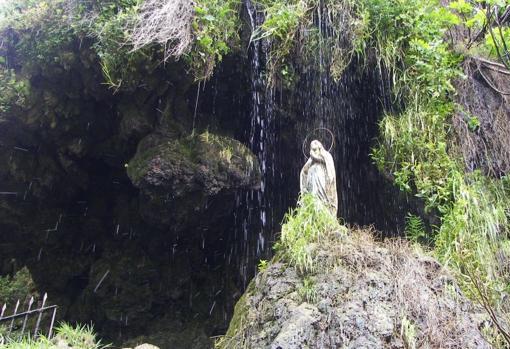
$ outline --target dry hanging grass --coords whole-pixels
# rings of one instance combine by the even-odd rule
[[[195,3],[191,0],[146,0],[142,6],[135,25],[130,35],[130,39],[134,51],[154,43],[164,45],[164,61],[171,57],[178,58],[188,51],[193,41],[192,26]]]

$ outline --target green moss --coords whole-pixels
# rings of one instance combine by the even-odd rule
[[[127,165],[127,173],[129,177],[134,184],[139,183],[142,178],[147,172],[149,169],[147,165],[149,160],[155,155],[157,154],[157,148],[151,148],[140,153],[137,153],[135,157],[133,157]]]
[[[252,280],[242,297],[238,301],[235,307],[233,316],[231,320],[226,334],[215,342],[215,349],[241,349],[249,346],[248,345],[242,336],[246,329],[249,325],[249,321],[248,317],[250,308],[247,300],[253,293],[255,289],[255,281]]]
[[[228,338],[234,337],[244,326],[246,322],[249,309],[249,306],[246,300],[248,293],[246,292],[239,300],[236,304],[233,317],[230,324],[229,328],[225,336]]]
[[[197,166],[206,165],[211,171],[224,172],[225,168],[235,169],[241,171],[247,170],[251,171],[256,175],[260,175],[259,170],[255,165],[256,160],[253,154],[244,146],[240,142],[228,137],[213,134],[208,132],[197,135],[186,137],[179,139],[166,141],[158,145],[137,153],[133,159],[129,162],[127,169],[128,175],[134,183],[139,183],[142,178],[151,170],[151,159],[160,158],[163,162],[188,169],[193,172]]]

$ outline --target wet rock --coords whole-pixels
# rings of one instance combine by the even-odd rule
[[[143,344],[138,346],[137,346],[133,349],[158,349],[160,348],[150,344]]]
[[[168,348],[175,349],[205,349],[212,348],[213,346],[210,339],[196,323],[184,328],[173,321],[166,322],[165,321],[155,326],[156,328],[148,335],[135,338],[129,341],[124,345],[128,345],[131,347],[138,348],[137,343],[149,342],[157,345],[157,347],[164,349]],[[180,331],[176,330],[180,327]]]
[[[463,156],[466,169],[470,171],[478,169],[487,175],[499,177],[510,172],[510,97],[507,93],[510,85],[510,78],[507,74],[498,72],[498,70],[505,71],[497,64],[487,63],[488,61],[472,58],[464,61],[464,72],[467,78],[459,80],[456,84],[458,108],[452,120],[456,146],[459,153]]]
[[[233,204],[233,195],[236,189],[257,188],[260,182],[260,172],[257,158],[243,145],[234,139],[205,132],[197,136],[178,139],[148,137],[139,147],[138,151],[128,165],[128,175],[134,185],[141,190],[140,211],[145,220],[157,226],[171,226],[176,230],[180,230],[187,226],[197,224],[196,214],[201,214],[203,218],[200,223],[207,227],[213,223],[211,219],[230,215]]]
[[[282,257],[277,255],[272,263],[252,281],[246,292],[237,304],[229,329],[217,346],[222,349],[231,348],[283,349],[300,348],[400,348],[406,347],[437,348],[447,344],[452,348],[491,348],[483,338],[479,330],[483,317],[483,311],[472,304],[461,294],[453,279],[437,261],[415,250],[405,242],[375,242],[369,232],[352,231],[345,237],[333,234],[324,237],[318,247],[318,270],[308,275],[300,275],[293,267],[282,262]],[[312,300],[301,297],[306,276],[308,291],[315,294]]]
[[[271,349],[298,349],[305,346],[308,338],[310,337],[313,331],[313,326],[320,318],[320,314],[318,310],[315,306],[306,303],[302,303],[297,308],[293,309],[289,319],[285,323],[275,339],[271,344]]]
[[[139,83],[114,91],[105,85],[97,55],[90,40],[84,38],[59,54],[61,60],[34,66],[23,75],[30,81],[30,93],[24,106],[0,113],[0,191],[7,193],[0,195],[0,276],[13,275],[26,265],[33,277],[35,291],[48,292],[51,303],[59,306],[57,321],[92,323],[103,342],[113,342],[118,346],[131,339],[145,335],[149,338],[131,343],[130,348],[142,343],[151,343],[162,348],[183,349],[203,349],[212,347],[211,336],[224,331],[236,296],[239,292],[237,264],[226,265],[227,247],[231,247],[233,193],[239,188],[258,186],[258,163],[253,161],[253,173],[249,173],[248,160],[255,158],[244,146],[230,138],[204,134],[195,142],[187,139],[194,124],[199,130],[209,129],[219,133],[239,136],[244,134],[243,99],[215,93],[227,85],[226,80],[220,78],[221,83],[207,86],[197,100],[193,77],[186,75],[183,62],[154,66],[148,71],[140,64],[141,70],[129,75]],[[171,176],[152,174],[150,183],[141,180],[142,187],[135,188],[126,174],[125,164],[144,152],[155,154],[169,142],[183,150],[174,157],[166,157],[164,150],[153,163],[177,170]],[[242,75],[239,71],[228,80],[228,88],[239,94],[246,93],[230,84]],[[207,95],[214,96],[214,106],[210,103],[200,106]],[[168,193],[177,194],[174,201],[166,202]],[[187,219],[169,229],[168,225],[183,218]],[[16,294],[14,298],[22,298],[27,294]],[[192,109],[197,108],[195,121]]]
[[[138,140],[153,130],[155,122],[154,118],[155,114],[147,110],[150,103],[144,107],[143,103],[141,107],[130,101],[126,101],[119,104],[118,110],[122,117],[119,127],[119,136],[122,138],[127,140],[132,139]]]
[[[208,234],[207,241],[184,239],[191,234],[175,225],[172,231],[151,225],[142,219],[149,210],[146,192],[134,187],[127,175],[125,165],[134,155],[141,139],[151,133],[164,134],[165,138],[153,136],[154,143],[145,140],[138,149],[146,150],[190,133],[192,118],[189,113],[187,91],[189,84],[182,69],[168,66],[145,78],[151,85],[141,87],[135,91],[112,93],[102,84],[103,80],[96,56],[83,44],[81,54],[66,60],[66,67],[34,73],[31,80],[31,95],[24,110],[16,110],[0,115],[0,172],[1,191],[13,194],[0,195],[0,230],[2,237],[0,248],[0,276],[13,275],[26,264],[32,274],[36,289],[48,292],[51,302],[59,305],[58,320],[85,323],[94,322],[95,328],[104,341],[119,344],[143,334],[150,335],[154,332],[157,340],[146,339],[132,344],[152,343],[162,348],[211,348],[211,336],[224,330],[233,302],[232,294],[240,292],[230,279],[234,273],[226,273],[220,258],[223,254],[218,246],[224,248],[228,224],[207,225],[211,220],[204,219],[202,234],[208,229],[219,234]],[[209,154],[213,157],[223,155],[226,162],[214,162],[205,155],[199,164],[202,177],[189,180],[207,182],[207,205],[211,217],[225,215],[233,203],[232,192],[245,184],[247,165],[236,157],[244,155],[247,150],[239,142],[226,138],[225,147]],[[194,192],[173,212],[162,211],[162,217],[183,215],[198,221],[195,208],[201,202],[193,202]],[[214,123],[213,116],[200,114],[205,129]],[[253,165],[256,173],[259,168],[255,160]],[[167,313],[172,315],[172,322],[165,317]],[[210,136],[216,141],[222,137]]]

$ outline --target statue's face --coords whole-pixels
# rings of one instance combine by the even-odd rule
[[[311,142],[310,151],[310,155],[311,157],[316,159],[320,159],[321,151],[321,147],[322,149],[321,143],[315,140]]]

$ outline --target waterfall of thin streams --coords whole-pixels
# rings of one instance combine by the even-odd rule
[[[240,275],[244,288],[256,271],[255,260],[266,258],[270,254],[276,225],[282,217],[275,217],[274,206],[275,190],[275,159],[277,150],[275,146],[277,142],[276,125],[274,114],[274,91],[267,86],[264,74],[267,57],[267,43],[261,39],[251,42],[248,51],[248,55],[250,74],[250,103],[247,107],[250,126],[246,133],[247,142],[259,161],[262,174],[259,189],[239,192],[236,199],[236,231],[235,236],[236,240],[242,239],[241,250],[237,254]],[[251,0],[245,0],[244,5],[252,31],[263,22],[263,17]]]
[[[378,132],[377,123],[384,111],[390,107],[388,81],[379,65],[362,70],[354,60],[346,69],[339,81],[333,80],[330,70],[333,51],[326,43],[335,35],[327,20],[328,11],[322,2],[314,14],[314,28],[301,33],[304,40],[316,30],[320,39],[316,52],[306,59],[290,60],[295,76],[293,84],[290,88],[285,86],[267,87],[267,62],[271,45],[268,39],[251,41],[248,49],[249,95],[246,111],[249,127],[245,135],[245,142],[258,157],[262,173],[260,189],[239,192],[236,199],[234,243],[230,253],[229,262],[233,258],[238,269],[241,283],[245,287],[256,271],[256,260],[268,258],[284,213],[289,207],[295,205],[299,189],[299,172],[307,157],[309,143],[314,138],[318,139],[327,147],[332,146],[331,151],[336,164],[339,201],[339,215],[345,222],[363,225],[373,224],[387,235],[397,235],[403,224],[403,213],[409,211],[406,199],[378,172],[369,155]],[[247,19],[252,30],[263,24],[263,13],[257,10],[257,4],[251,0],[244,0]]]
[[[385,110],[390,108],[389,97],[390,90],[387,85],[388,80],[380,66],[360,67],[355,59],[346,68],[339,80],[335,81],[330,73],[333,56],[332,47],[326,43],[336,39],[327,19],[328,12],[322,1],[314,14],[314,26],[320,38],[317,53],[294,65],[296,76],[296,84],[282,99],[285,103],[280,107],[298,119],[295,123],[295,136],[300,142],[307,141],[303,148],[306,156],[310,141],[315,138],[320,140],[326,148],[332,146],[331,152],[335,161],[337,176],[337,186],[339,198],[339,215],[345,222],[366,225],[373,224],[387,235],[397,235],[403,224],[402,212],[408,211],[406,199],[398,191],[376,168],[369,155],[378,133],[378,122]],[[298,172],[305,158],[300,163],[290,164],[294,172]],[[306,31],[302,36],[310,35]],[[334,134],[332,138],[327,130]]]

